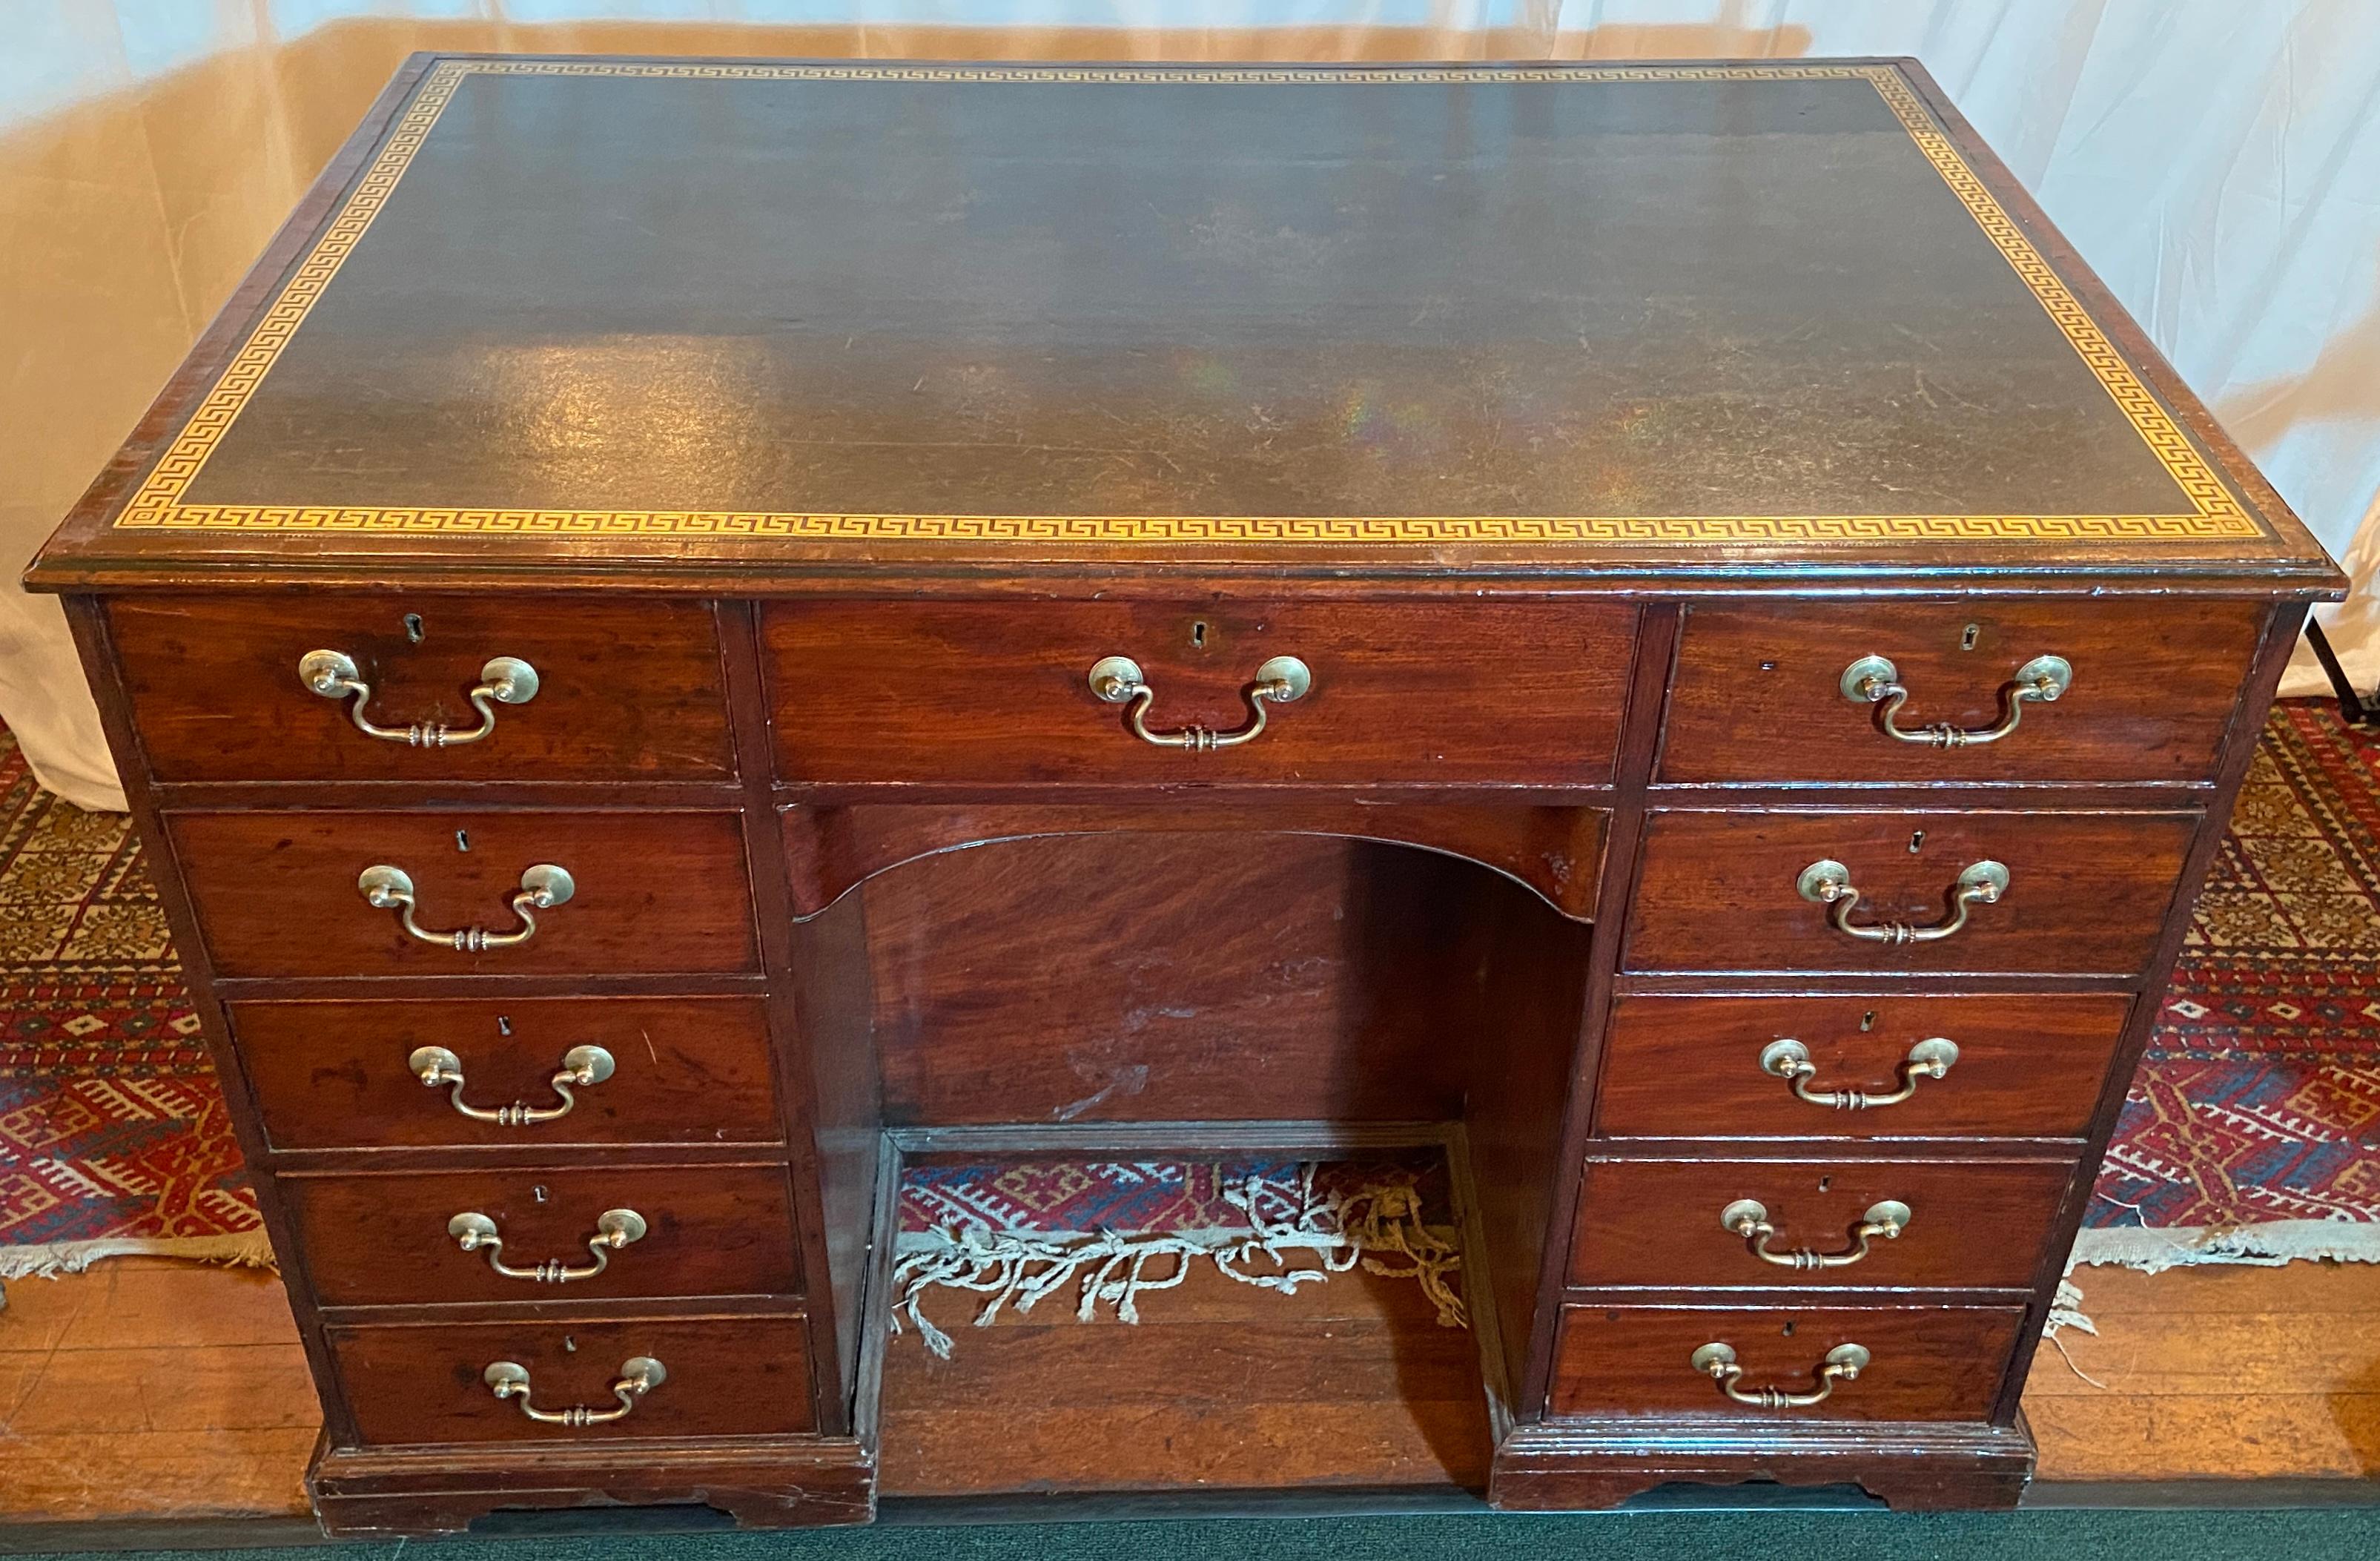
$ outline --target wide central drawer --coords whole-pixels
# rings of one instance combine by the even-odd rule
[[[792,1314],[589,1320],[530,1318],[491,1323],[339,1327],[327,1330],[335,1367],[363,1445],[783,1434],[808,1433],[813,1424],[807,1319]],[[574,1424],[533,1418],[525,1409],[550,1417],[585,1409],[598,1416]],[[499,1379],[518,1391],[499,1398],[489,1382],[492,1367]],[[640,1368],[645,1362],[659,1362],[659,1376]]]
[[[743,971],[756,967],[757,948],[739,816],[731,812],[636,811],[427,811],[188,812],[166,818],[217,973],[231,977],[327,977],[366,975],[611,974]],[[556,898],[550,868],[560,868],[569,880],[568,896],[542,909],[525,897],[536,884]],[[391,870],[409,884],[414,933],[406,928]],[[504,939],[534,922],[526,940],[467,947],[473,931]],[[368,872],[382,904],[364,892]]]
[[[1734,1159],[1589,1161],[1585,1170],[1569,1276],[1577,1287],[1912,1286],[2022,1289],[2030,1287],[2073,1168],[2071,1162],[1964,1162]]]
[[[798,1293],[801,1287],[783,1167],[776,1165],[709,1165],[284,1176],[279,1179],[320,1304],[349,1306]]]
[[[2132,813],[1815,810],[1803,811],[1659,811],[1652,815],[1623,962],[1633,971],[2082,974],[2139,976],[2159,937],[2198,819],[2195,813]],[[1995,866],[2001,884],[1987,899],[1976,886]]]
[[[1610,777],[1629,669],[1635,610],[1609,603],[1379,604],[914,603],[843,601],[768,604],[760,619],[780,778],[804,782],[1257,782],[1602,784]],[[1281,665],[1291,657],[1304,669],[1296,699],[1264,701],[1265,730],[1247,741],[1257,690]],[[1094,689],[1094,667],[1116,671],[1116,657],[1132,664],[1139,677]]]

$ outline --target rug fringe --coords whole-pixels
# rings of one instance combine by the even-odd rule
[[[2380,1262],[2380,1223],[2325,1219],[2264,1222],[2220,1227],[2123,1227],[2086,1228],[2079,1234],[2067,1271],[2082,1266],[2120,1266],[2153,1274],[2181,1266],[2219,1263],[2278,1266],[2290,1262],[2327,1259],[2342,1262]]]
[[[267,1234],[261,1227],[250,1231],[202,1237],[178,1238],[109,1238],[18,1247],[0,1247],[0,1281],[34,1277],[51,1278],[83,1272],[97,1261],[122,1256],[154,1256],[228,1267],[275,1267]]]

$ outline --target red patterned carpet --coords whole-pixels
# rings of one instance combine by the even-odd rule
[[[2344,728],[2328,703],[2307,701],[2277,708],[2098,1185],[2076,1261],[2149,1266],[2324,1255],[2380,1261],[2380,738]],[[158,1251],[221,1261],[263,1261],[266,1249],[158,909],[121,817],[86,813],[39,791],[6,732],[0,732],[0,1277],[73,1266],[118,1251]]]

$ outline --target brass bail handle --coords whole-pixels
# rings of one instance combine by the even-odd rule
[[[1245,696],[1252,713],[1248,723],[1232,731],[1220,732],[1194,725],[1177,731],[1152,732],[1145,720],[1156,695],[1136,662],[1119,654],[1102,657],[1088,672],[1090,691],[1102,702],[1129,705],[1126,719],[1135,736],[1151,745],[1197,753],[1234,747],[1252,741],[1266,730],[1269,704],[1295,702],[1311,689],[1313,679],[1308,665],[1294,656],[1275,656],[1262,663]]]
[[[555,864],[539,863],[522,872],[517,891],[510,897],[511,908],[521,926],[508,932],[490,932],[475,925],[446,933],[420,927],[416,918],[418,905],[414,882],[404,870],[385,863],[368,867],[358,878],[358,890],[369,904],[378,909],[394,909],[404,931],[417,940],[469,953],[512,947],[528,942],[539,931],[534,913],[568,902],[576,893],[575,881],[566,870]]]
[[[1829,1350],[1814,1374],[1816,1384],[1813,1391],[1797,1392],[1767,1385],[1749,1389],[1742,1386],[1742,1369],[1731,1346],[1716,1340],[1698,1348],[1690,1358],[1693,1370],[1711,1377],[1727,1398],[1748,1407],[1772,1410],[1815,1406],[1830,1396],[1839,1384],[1853,1381],[1872,1361],[1871,1352],[1856,1343],[1840,1344]]]
[[[1896,1240],[1913,1217],[1907,1204],[1892,1200],[1880,1201],[1866,1210],[1861,1221],[1850,1228],[1852,1246],[1840,1252],[1822,1252],[1807,1248],[1780,1251],[1770,1249],[1769,1242],[1778,1233],[1763,1203],[1743,1198],[1730,1203],[1719,1213],[1720,1226],[1730,1233],[1743,1238],[1751,1254],[1768,1263],[1798,1271],[1812,1271],[1852,1266],[1867,1258],[1874,1239]]]
[[[1898,1067],[1900,1087],[1888,1094],[1847,1088],[1819,1090],[1810,1087],[1817,1069],[1804,1043],[1789,1037],[1770,1042],[1758,1055],[1762,1071],[1787,1080],[1791,1095],[1808,1104],[1842,1110],[1860,1110],[1893,1106],[1912,1098],[1921,1079],[1945,1078],[1961,1055],[1955,1043],[1944,1037],[1928,1037],[1912,1044]]]
[[[568,1116],[577,1104],[575,1089],[594,1085],[611,1078],[616,1066],[611,1053],[598,1045],[577,1045],[565,1053],[550,1084],[562,1104],[552,1106],[533,1106],[520,1101],[492,1109],[471,1105],[463,1099],[466,1079],[461,1059],[453,1050],[435,1046],[418,1047],[407,1057],[407,1067],[429,1089],[447,1088],[452,1109],[469,1119],[509,1127],[528,1126],[552,1121]]]
[[[1796,880],[1796,890],[1804,899],[1830,907],[1829,922],[1840,933],[1862,941],[1898,945],[1931,942],[1949,937],[1966,926],[1973,905],[1997,903],[2009,889],[2010,879],[2007,866],[1987,859],[1972,863],[1961,872],[1950,892],[1951,912],[1944,921],[1920,927],[1896,921],[1855,924],[1849,920],[1861,896],[1845,864],[1825,858],[1804,868]]]
[[[487,1365],[480,1376],[497,1400],[516,1400],[526,1418],[538,1422],[577,1428],[620,1421],[628,1415],[645,1395],[666,1381],[667,1372],[657,1359],[639,1356],[625,1361],[610,1388],[618,1407],[601,1410],[578,1405],[562,1410],[541,1410],[530,1403],[531,1381],[528,1369],[515,1361],[500,1360]]]
[[[447,1232],[463,1252],[484,1252],[490,1268],[501,1276],[540,1283],[560,1284],[592,1278],[606,1272],[611,1253],[642,1238],[648,1232],[647,1221],[633,1209],[613,1209],[601,1213],[587,1244],[593,1262],[576,1265],[560,1259],[543,1260],[528,1268],[506,1264],[502,1256],[504,1241],[495,1220],[472,1211],[455,1214],[447,1224]]]
[[[368,737],[414,747],[441,748],[478,743],[492,734],[497,721],[494,704],[521,705],[533,700],[540,688],[539,675],[529,663],[508,655],[492,658],[481,667],[480,683],[468,691],[468,698],[481,717],[478,727],[459,732],[443,725],[418,723],[402,727],[384,726],[372,722],[365,713],[372,691],[353,657],[338,650],[320,649],[306,652],[298,665],[302,685],[318,696],[337,701],[353,700],[346,709],[351,723]]]
[[[2001,715],[1995,726],[1977,729],[1961,728],[1945,722],[1910,730],[1902,728],[1896,719],[1912,694],[1891,659],[1872,653],[1854,660],[1842,674],[1838,685],[1843,697],[1853,703],[1878,707],[1876,720],[1884,734],[1901,742],[1943,749],[1994,744],[2016,731],[2028,702],[2054,703],[2072,685],[2073,668],[2064,658],[2052,654],[2038,655],[2022,665],[2000,691]]]

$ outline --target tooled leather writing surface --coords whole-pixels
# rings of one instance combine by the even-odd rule
[[[2165,469],[1867,79],[1429,80],[1365,84],[736,79],[471,74],[462,80],[385,204],[186,492],[188,504],[449,505],[971,515],[1669,515],[2176,513],[2191,507]]]

